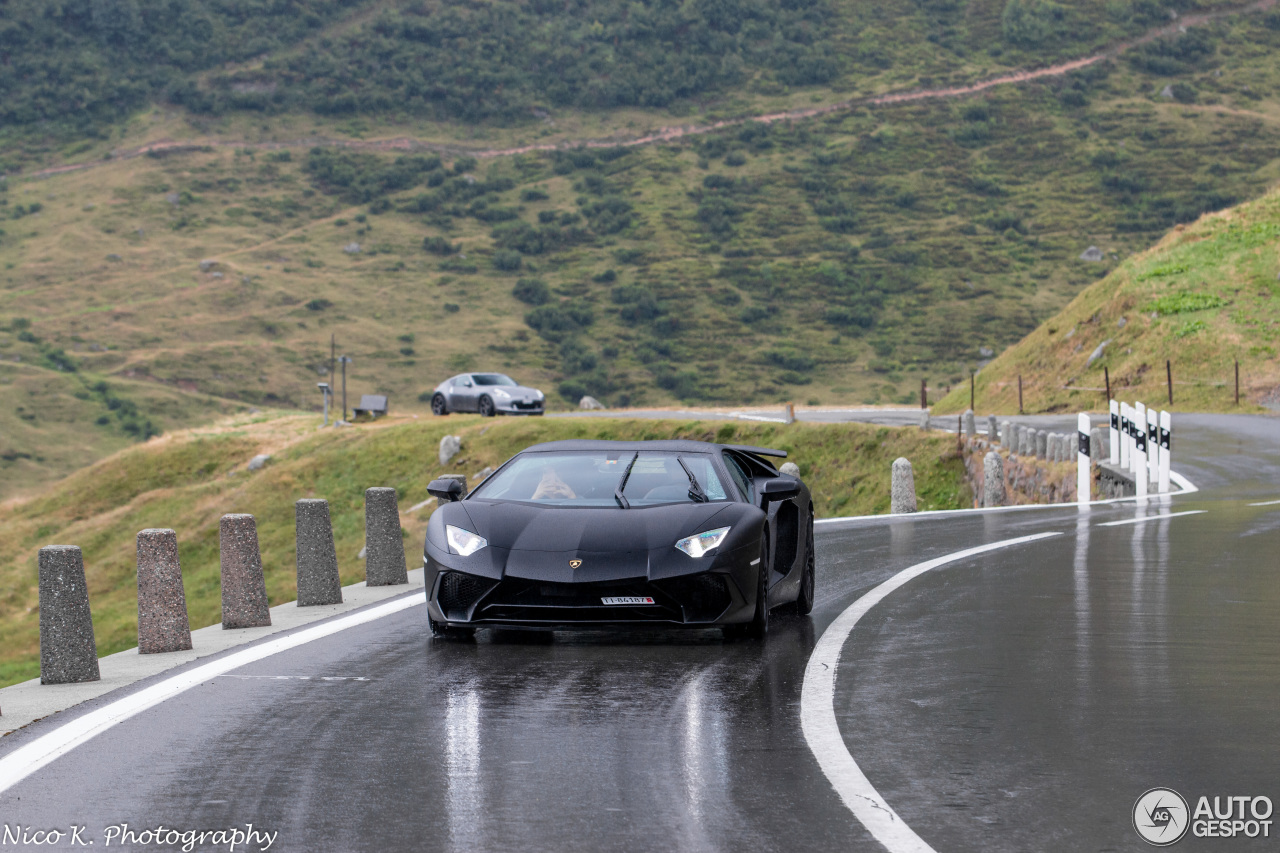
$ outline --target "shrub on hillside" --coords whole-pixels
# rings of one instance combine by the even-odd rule
[[[533,306],[539,306],[545,304],[550,299],[550,290],[544,281],[534,278],[520,278],[512,290],[512,295],[520,301]]]

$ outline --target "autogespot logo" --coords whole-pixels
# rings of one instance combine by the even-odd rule
[[[1187,801],[1177,792],[1167,788],[1153,788],[1142,794],[1135,803],[1133,813],[1133,825],[1140,836],[1149,843],[1156,846],[1166,846],[1174,844],[1186,834],[1189,824]]]

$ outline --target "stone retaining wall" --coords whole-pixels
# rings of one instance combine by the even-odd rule
[[[1077,500],[1076,478],[1078,469],[1074,462],[1050,462],[1033,456],[1012,454],[999,445],[981,437],[973,437],[964,442],[963,454],[966,472],[965,481],[973,491],[976,507],[984,506],[985,455],[990,451],[998,452],[1003,459],[1005,494],[1003,506],[1017,505],[1071,503]],[[1095,498],[1097,493],[1098,470],[1094,468]]]

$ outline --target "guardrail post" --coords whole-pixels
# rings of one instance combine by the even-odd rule
[[[917,499],[915,489],[912,465],[906,458],[900,457],[892,463],[891,500],[891,513],[912,513],[917,512]]]
[[[222,623],[224,629],[260,627],[272,625],[254,516],[247,514],[229,514],[222,517],[220,523],[220,543]]]
[[[1135,480],[1136,494],[1139,499],[1145,499],[1148,493],[1147,439],[1146,422],[1146,411],[1145,404],[1139,402],[1135,404],[1133,424],[1134,432],[1134,445],[1132,455],[1132,473]]]
[[[1132,431],[1129,416],[1129,407],[1127,403],[1120,402],[1119,466],[1124,470],[1130,470],[1130,457],[1132,446]]]
[[[1091,440],[1091,427],[1089,414],[1079,412],[1077,422],[1077,500],[1080,505],[1088,505],[1091,500],[1091,474],[1090,461],[1092,456],[1096,454],[1100,457],[1100,448],[1093,448]]]
[[[1167,411],[1160,411],[1159,446],[1159,461],[1158,490],[1162,493],[1170,492],[1171,452],[1171,414]]]
[[[1110,417],[1108,438],[1109,442],[1109,463],[1115,465],[1120,463],[1120,412],[1119,403],[1113,399],[1109,399],[1109,413]]]
[[[80,547],[56,545],[41,548],[38,553],[38,570],[41,684],[75,683],[101,680],[82,555]]]
[[[987,453],[984,458],[984,474],[983,507],[1000,507],[1005,505],[1005,488],[1003,472],[1003,459],[999,453],[993,450]]]
[[[147,654],[191,650],[192,643],[175,530],[169,529],[147,529],[137,533],[137,566],[138,650],[140,654]]]
[[[328,502],[322,499],[300,499],[295,504],[296,559],[297,575],[297,607],[339,604],[343,601],[342,590],[333,537]]]
[[[367,489],[365,494],[366,538],[366,586],[396,585],[408,583],[401,527],[398,509],[397,493],[394,488],[377,487]]]
[[[1148,407],[1147,413],[1148,469],[1147,473],[1149,484],[1154,485],[1158,484],[1159,478],[1159,418],[1157,410]]]

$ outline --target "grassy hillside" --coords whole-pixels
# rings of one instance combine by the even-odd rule
[[[1280,259],[1280,190],[1259,199],[1203,218],[1189,226],[1178,226],[1152,249],[1126,260],[1110,276],[1086,289],[1064,309],[978,374],[976,385],[977,406],[981,411],[1017,412],[1017,376],[1023,376],[1025,409],[1033,413],[1105,408],[1104,369],[1109,371],[1113,397],[1131,401],[1140,400],[1176,411],[1255,411],[1280,408]],[[940,402],[939,411],[955,411],[968,406],[968,387]],[[1168,405],[1166,360],[1171,362],[1174,385],[1172,406]],[[1240,362],[1240,407],[1235,406],[1234,362]],[[1100,355],[1089,365],[1089,358],[1105,343]]]
[[[483,421],[471,415],[439,420],[401,418],[346,429],[317,432],[315,417],[240,416],[215,428],[168,434],[113,456],[55,485],[33,500],[0,505],[0,686],[38,674],[37,550],[48,544],[77,544],[84,552],[99,652],[105,654],[136,645],[135,532],[154,526],[177,530],[191,622],[195,628],[219,621],[218,519],[227,512],[248,512],[256,515],[271,604],[295,599],[294,501],[307,496],[329,499],[342,580],[348,584],[363,578],[363,565],[355,558],[363,543],[363,489],[373,485],[398,488],[409,564],[417,564],[430,507],[411,515],[407,509],[426,498],[426,485],[442,472],[473,474],[536,442],[562,438],[689,438],[772,446],[789,450],[812,488],[819,516],[888,511],[890,462],[900,455],[912,459],[922,509],[958,508],[972,503],[952,439],[911,429],[896,430],[859,425],[709,423],[591,418]],[[437,446],[447,431],[463,437],[463,451],[446,470],[437,465]],[[273,454],[270,464],[255,473],[245,470],[249,459],[262,452]]]
[[[84,8],[9,1],[0,35],[13,114],[0,135],[11,177],[0,184],[0,331],[0,361],[23,355],[22,331],[69,360],[60,367],[258,406],[318,409],[331,334],[352,357],[351,393],[388,392],[396,409],[426,411],[418,396],[454,371],[499,368],[546,389],[559,407],[589,393],[614,406],[684,402],[910,402],[922,378],[940,389],[1033,330],[1091,283],[1175,224],[1257,195],[1280,178],[1280,14],[1261,6],[1206,20],[1231,6],[1005,0],[901,4],[697,2],[676,7],[595,0],[559,5],[415,3],[216,4],[190,0],[181,23],[161,0],[100,0]],[[852,101],[851,107],[800,120],[742,123],[649,145],[494,154],[513,146],[639,136],[652,129]],[[1106,58],[1070,74],[990,89],[977,96],[875,104],[872,94],[966,84],[1016,69],[1083,57],[1106,47]],[[163,139],[181,145],[144,156],[113,156]],[[1105,250],[1102,262],[1078,258],[1090,244]],[[548,88],[549,68],[573,85]],[[0,410],[18,405],[0,386]],[[73,168],[36,178],[36,167]],[[158,425],[160,408],[138,410]]]

